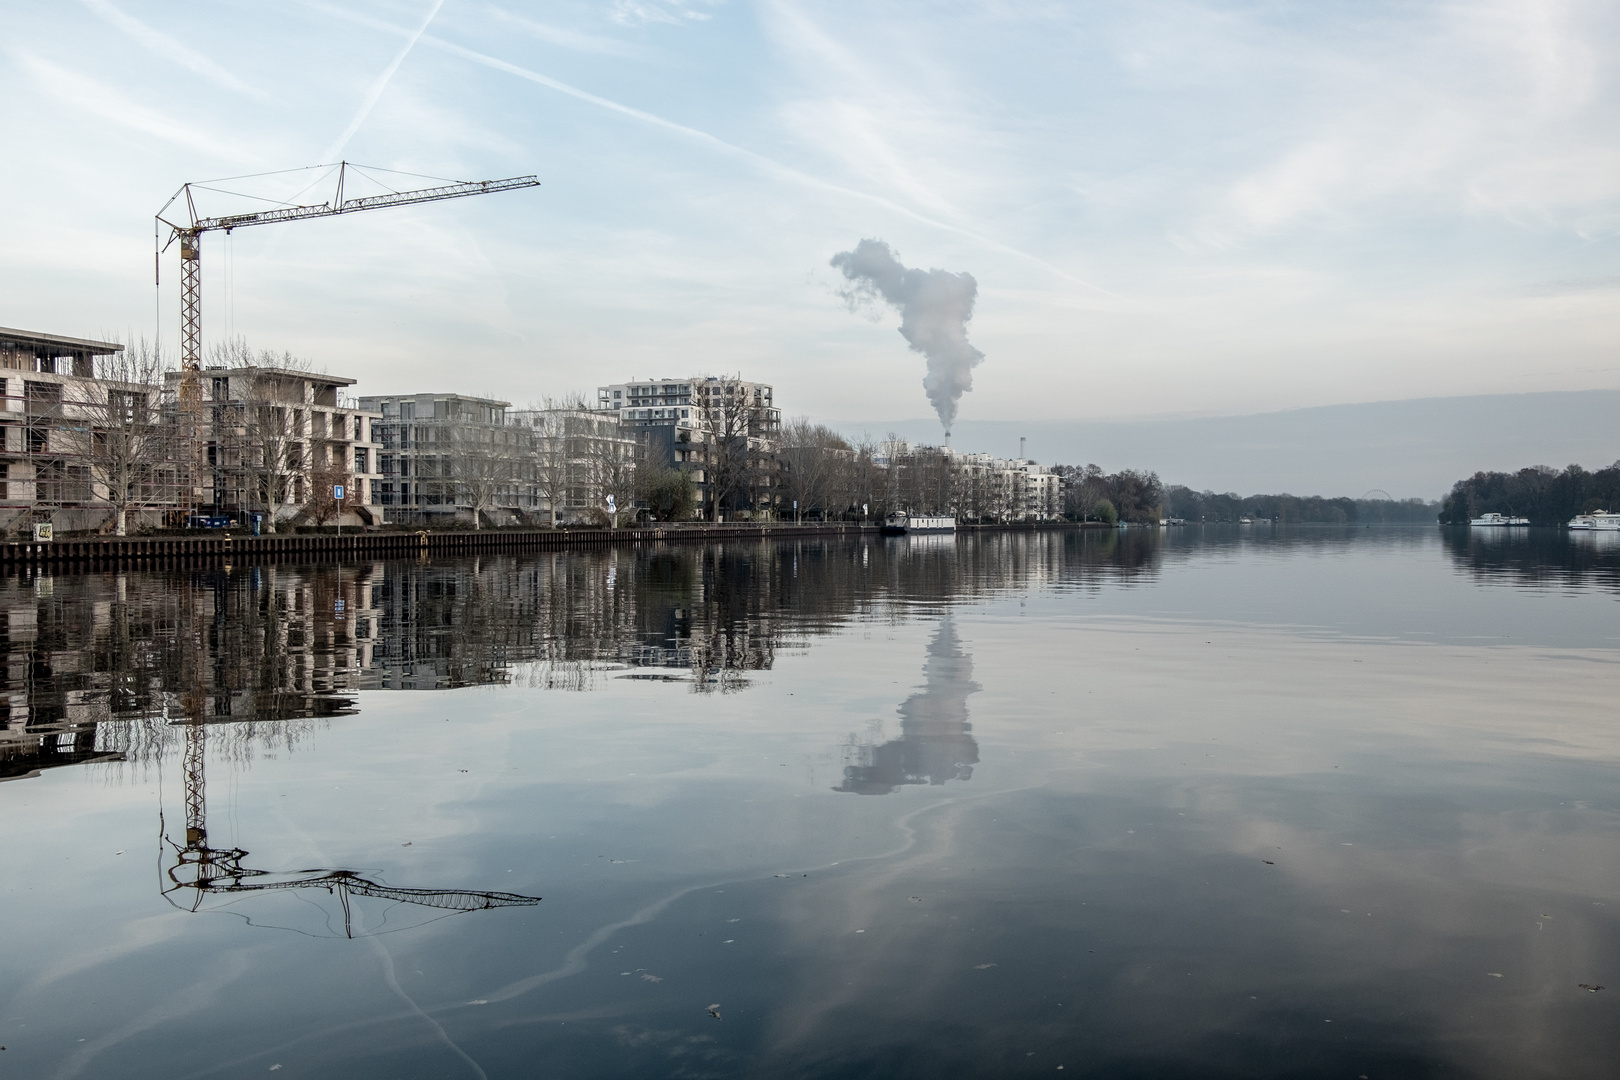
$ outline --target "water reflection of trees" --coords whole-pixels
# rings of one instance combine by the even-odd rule
[[[435,689],[508,682],[581,690],[627,674],[679,681],[695,692],[735,692],[778,654],[848,621],[1039,587],[1093,587],[1155,574],[1165,545],[1156,532],[1053,532],[971,536],[683,545],[319,567],[260,566],[47,577],[23,574],[0,581],[6,727],[0,734],[0,778],[97,758],[149,759],[165,751],[182,720],[231,726],[211,741],[216,750],[242,757],[289,745],[329,718],[355,712],[358,690]]]
[[[1471,529],[1465,527],[1443,529],[1442,542],[1453,564],[1481,582],[1527,587],[1597,586],[1620,590],[1620,534],[1581,533],[1539,528],[1513,529]]]

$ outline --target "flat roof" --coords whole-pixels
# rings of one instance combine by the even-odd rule
[[[64,353],[73,352],[89,353],[93,355],[105,355],[124,351],[122,344],[28,331],[0,326],[0,342],[35,348],[57,349]]]
[[[355,379],[301,370],[268,366],[248,365],[239,367],[205,367],[200,369],[201,374],[207,375],[221,373],[260,373],[338,386],[352,386],[359,380]],[[182,373],[172,370],[165,373],[165,379],[178,379]]]
[[[451,392],[443,393],[368,394],[358,396],[361,401],[391,401],[396,402],[408,400],[415,401],[419,399],[455,400],[509,408],[512,402]]]

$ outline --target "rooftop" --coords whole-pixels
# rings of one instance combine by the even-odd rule
[[[251,365],[239,367],[208,367],[201,369],[204,374],[212,375],[241,372],[274,375],[294,379],[301,379],[333,386],[350,386],[356,383],[356,379],[286,368]],[[170,372],[165,377],[178,377],[178,373]]]
[[[53,355],[80,353],[92,355],[107,355],[122,352],[124,348],[123,344],[35,332],[0,326],[0,344],[50,352],[54,349]]]

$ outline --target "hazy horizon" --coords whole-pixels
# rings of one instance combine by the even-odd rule
[[[1044,464],[1098,464],[1111,472],[1123,468],[1157,471],[1165,483],[1224,492],[1358,497],[1379,488],[1396,498],[1441,499],[1455,482],[1482,470],[1512,471],[1534,465],[1605,467],[1620,457],[1611,419],[1620,413],[1620,389],[1421,398],[1217,416],[1106,420],[1036,421],[959,420],[951,442],[955,450],[1017,456],[1020,436],[1028,439],[1028,456]],[[941,432],[934,417],[922,417],[876,425],[847,421],[830,424],[848,437],[898,435],[919,443],[939,445]]]

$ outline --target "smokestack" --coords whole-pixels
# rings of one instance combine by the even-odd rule
[[[951,445],[951,433],[948,429],[945,433],[945,439],[944,444],[945,448],[949,449]]]
[[[1020,437],[1020,448],[1019,457],[1020,461],[1024,461],[1026,458],[1026,447],[1027,437]]]
[[[948,437],[962,394],[972,389],[972,370],[985,356],[968,342],[966,326],[971,319],[977,291],[976,281],[970,274],[905,267],[884,241],[863,238],[852,251],[841,252],[830,261],[850,283],[839,293],[853,311],[878,299],[900,311],[900,332],[913,350],[924,354],[928,365],[923,385]]]

